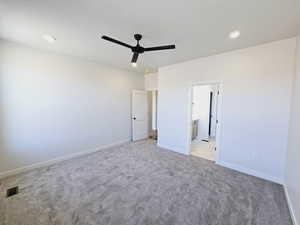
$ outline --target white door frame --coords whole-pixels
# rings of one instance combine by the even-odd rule
[[[216,152],[215,163],[219,163],[219,158],[222,147],[221,145],[222,133],[222,121],[223,121],[222,117],[222,113],[223,93],[223,83],[220,81],[209,81],[205,82],[200,82],[192,83],[189,88],[189,94],[188,109],[189,107],[188,114],[188,122],[189,120],[188,127],[188,136],[187,134],[188,139],[187,141],[189,148],[189,155],[191,151],[192,137],[192,111],[193,91],[193,87],[195,86],[214,85],[218,85],[219,87],[219,93],[217,105],[217,115],[218,121],[216,133]]]

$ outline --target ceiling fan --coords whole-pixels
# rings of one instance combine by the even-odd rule
[[[137,42],[136,46],[132,46],[123,42],[117,40],[107,36],[102,36],[102,39],[118,44],[128,48],[130,48],[133,53],[133,56],[131,62],[132,66],[135,67],[138,65],[136,64],[139,54],[141,54],[145,52],[152,51],[162,50],[175,49],[175,45],[167,45],[163,46],[151,47],[145,48],[139,45],[139,41],[142,39],[142,35],[140,34],[134,34],[134,37]]]

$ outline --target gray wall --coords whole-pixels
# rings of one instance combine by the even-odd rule
[[[131,89],[144,89],[144,78],[142,74],[125,71],[71,57],[62,56],[29,48],[25,46],[4,41],[0,41],[0,122],[1,126],[0,141],[0,173],[9,170],[60,157],[90,149],[128,140],[131,135]]]

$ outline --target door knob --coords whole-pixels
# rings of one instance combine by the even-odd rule
[[[133,120],[136,120],[136,117],[133,117]]]

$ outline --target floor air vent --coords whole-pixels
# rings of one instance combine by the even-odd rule
[[[14,187],[7,189],[7,195],[5,196],[10,197],[14,195],[18,194],[19,190],[19,187],[17,186],[15,187]]]

